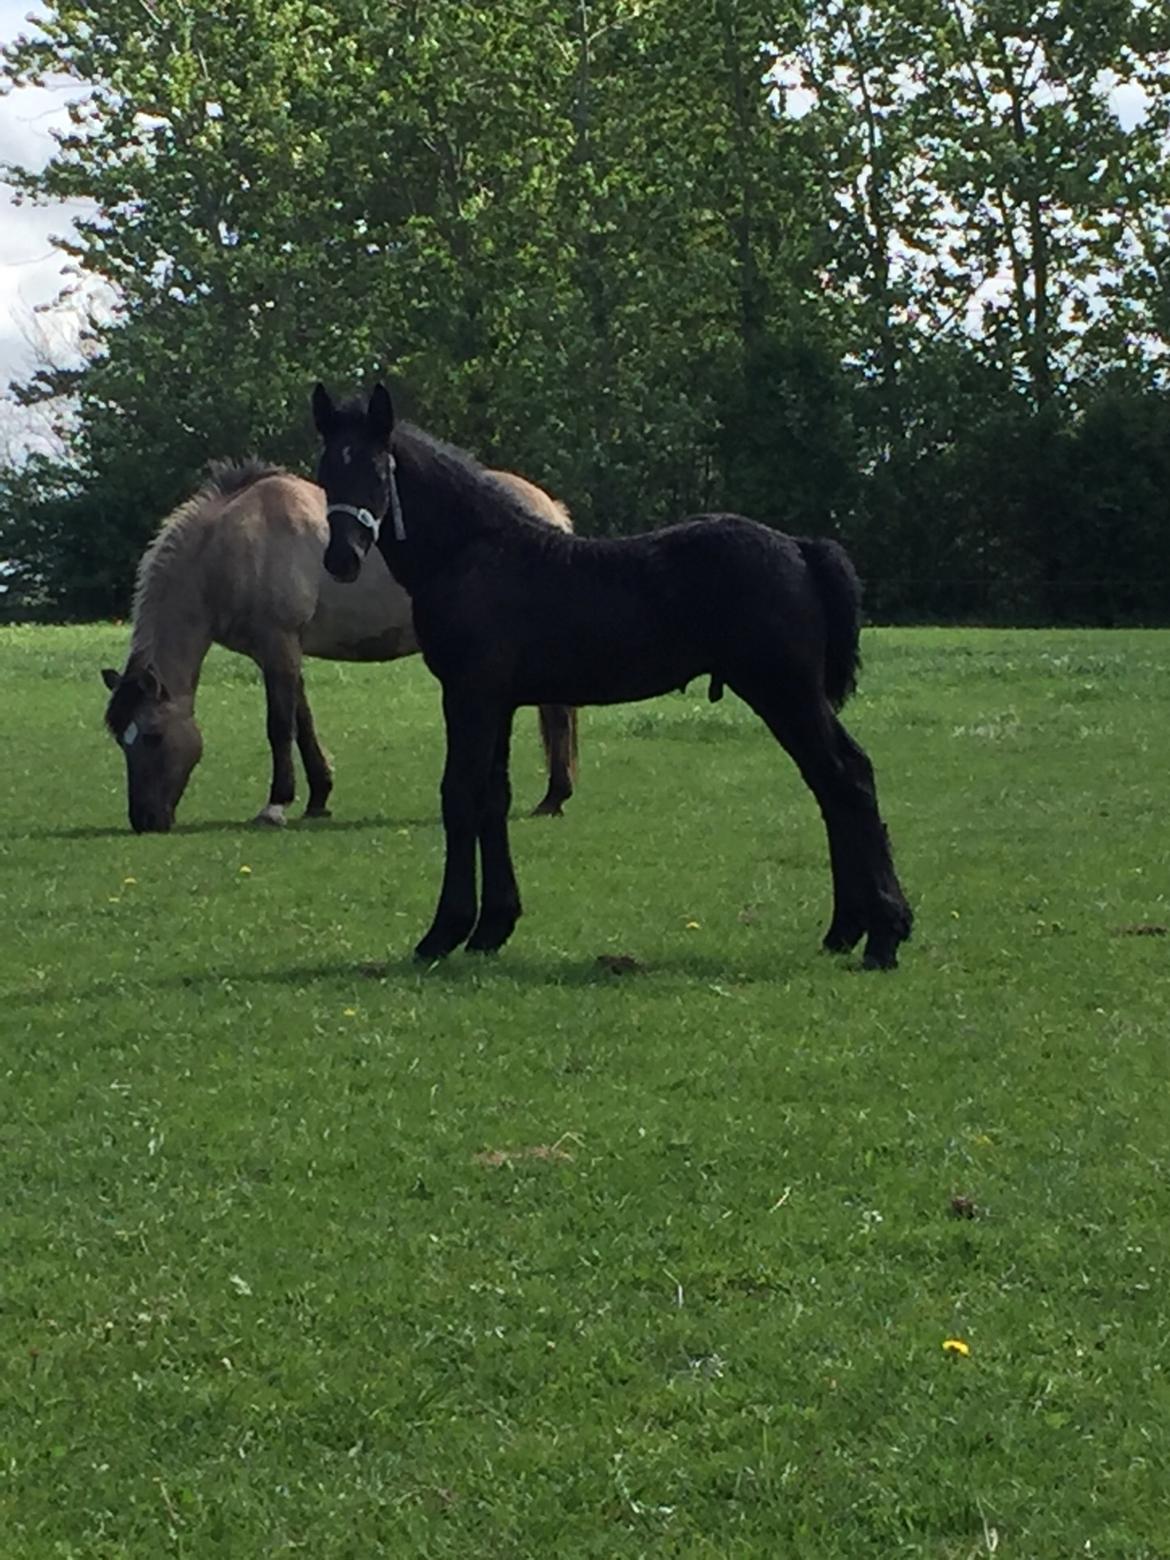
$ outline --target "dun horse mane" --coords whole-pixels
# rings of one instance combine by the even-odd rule
[[[200,521],[209,513],[213,505],[233,496],[264,478],[290,474],[283,468],[253,456],[240,461],[216,460],[209,463],[207,478],[201,487],[163,520],[139,561],[132,603],[133,631],[131,649],[131,660],[142,666],[151,664],[154,652],[154,616],[157,609],[159,584],[166,579],[173,565],[189,542]]]

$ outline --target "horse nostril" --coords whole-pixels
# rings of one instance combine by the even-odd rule
[[[360,570],[360,560],[351,548],[330,547],[326,552],[324,561],[326,569],[334,578],[342,582],[350,582],[356,578]]]

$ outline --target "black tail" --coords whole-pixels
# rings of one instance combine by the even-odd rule
[[[834,709],[840,709],[855,689],[860,663],[860,634],[862,586],[845,548],[830,540],[798,538],[798,545],[812,575],[824,608],[827,631],[825,666],[826,693]]]

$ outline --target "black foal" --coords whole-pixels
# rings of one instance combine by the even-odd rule
[[[337,579],[353,579],[369,546],[378,543],[393,574],[411,595],[417,636],[426,662],[442,684],[448,750],[441,788],[447,859],[435,919],[415,951],[425,961],[442,957],[460,945],[492,951],[508,940],[522,909],[508,842],[510,733],[518,705],[614,703],[655,697],[708,673],[715,698],[726,683],[752,707],[794,759],[820,807],[828,836],[835,904],[824,946],[846,952],[865,936],[865,967],[892,968],[912,924],[878,808],[872,765],[836,716],[854,685],[859,658],[860,587],[846,553],[833,542],[790,538],[737,515],[708,515],[643,536],[594,540],[551,530],[469,456],[395,420],[389,396],[379,385],[367,405],[337,407],[319,384],[312,403],[324,446],[317,478],[326,492],[331,535],[324,564]],[[476,846],[482,867],[482,895],[476,895]]]

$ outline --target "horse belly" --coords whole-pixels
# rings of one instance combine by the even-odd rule
[[[689,646],[667,642],[650,645],[643,641],[607,643],[584,641],[527,661],[517,675],[517,702],[525,704],[557,703],[575,706],[602,705],[641,701],[677,690],[710,669],[708,658]]]
[[[346,584],[336,581],[322,568],[317,607],[303,637],[304,653],[315,658],[350,661],[390,661],[418,651],[409,596],[391,575],[380,552],[374,547],[365,559],[356,581]]]

